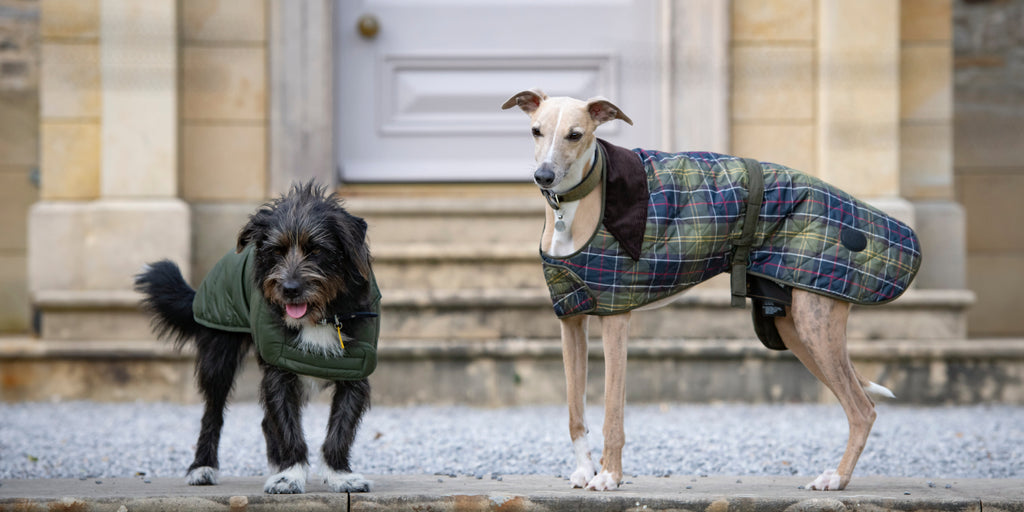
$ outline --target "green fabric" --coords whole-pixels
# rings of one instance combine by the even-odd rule
[[[748,195],[744,218],[744,222],[740,237],[734,244],[734,252],[732,257],[731,288],[732,297],[731,302],[731,307],[744,308],[746,303],[747,287],[746,275],[747,271],[747,263],[756,231],[761,204],[763,200],[764,182],[761,166],[756,160],[743,158],[743,162],[748,174]]]
[[[670,153],[634,149],[644,166],[648,186],[647,215],[639,258],[627,254],[618,238],[608,230],[604,217],[585,245],[568,256],[553,256],[539,251],[554,310],[559,318],[580,314],[603,315],[617,314],[649,305],[734,268],[732,263],[745,264],[746,274],[760,276],[779,283],[862,305],[883,304],[896,299],[908,288],[922,263],[919,239],[909,226],[815,177],[781,165],[760,162],[763,178],[763,197],[748,257],[734,258],[733,252],[745,226],[751,176],[742,158],[706,152]],[[745,295],[743,286],[733,292]]]
[[[299,374],[331,380],[360,380],[371,374],[376,366],[376,351],[379,334],[381,296],[375,280],[371,274],[371,303],[369,311],[378,316],[347,320],[355,323],[355,327],[344,331],[353,339],[346,342],[342,357],[329,357],[300,350],[295,340],[275,324],[273,314],[252,277],[255,250],[249,245],[240,254],[231,251],[221,258],[200,285],[193,303],[194,319],[203,326],[227,331],[251,334],[261,358],[268,363]],[[345,317],[356,311],[346,312],[339,316]]]

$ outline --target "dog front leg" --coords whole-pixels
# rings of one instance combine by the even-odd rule
[[[605,416],[603,432],[604,438],[604,446],[601,461],[602,471],[588,483],[587,489],[596,490],[608,490],[617,488],[622,480],[622,450],[625,442],[624,427],[625,381],[627,357],[627,344],[630,313],[621,314],[602,318],[603,330],[602,335],[605,363]]]
[[[305,392],[304,385],[300,378],[295,374],[261,362],[264,374],[261,386],[260,400],[264,409],[264,417],[262,425],[266,442],[268,461],[272,471],[276,472],[267,479],[264,486],[264,492],[270,494],[299,494],[304,493],[308,471],[308,452],[301,424],[301,409],[305,401]]]
[[[593,462],[587,437],[588,429],[586,424],[585,409],[588,354],[588,317],[583,315],[561,319],[561,330],[564,366],[567,389],[567,400],[569,412],[569,429],[576,460],[576,468],[569,478],[574,487],[584,487],[596,475],[596,468]]]
[[[357,429],[363,415],[370,405],[370,383],[365,379],[355,381],[338,381],[334,383],[335,390],[332,401],[327,435],[322,448],[323,460],[326,465],[323,481],[333,492],[369,492],[372,483],[362,475],[351,472],[349,459],[350,449],[355,439]]]

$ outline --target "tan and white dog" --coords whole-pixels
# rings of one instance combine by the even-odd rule
[[[838,399],[848,418],[850,434],[844,454],[836,469],[826,471],[807,486],[811,489],[840,490],[847,485],[876,417],[874,405],[867,392],[892,396],[888,390],[861,377],[851,364],[846,345],[846,328],[850,303],[793,288],[791,305],[786,308],[786,316],[775,319],[775,325],[785,345]],[[588,315],[565,316],[560,320],[569,414],[569,430],[576,458],[576,468],[569,478],[573,486],[596,490],[616,489],[622,480],[622,451],[625,439],[623,423],[628,331],[631,314],[625,313],[601,317],[605,368],[605,417],[603,429],[604,445],[599,472],[592,461],[584,415],[585,388],[587,377]],[[516,94],[503,104],[502,109],[518,107],[530,116],[530,127],[535,143],[535,183],[549,195],[565,195],[582,183],[598,152],[594,130],[603,123],[617,119],[633,124],[631,120],[617,107],[606,99],[596,98],[584,101],[567,97],[548,97],[539,90],[528,90]],[[577,251],[587,243],[598,227],[602,214],[603,183],[599,179],[593,189],[581,197],[557,203],[557,211],[549,199],[540,251],[554,257],[565,257]],[[639,309],[651,309],[672,302],[665,300]]]

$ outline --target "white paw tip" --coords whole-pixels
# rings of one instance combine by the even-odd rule
[[[574,488],[582,488],[586,487],[588,483],[596,474],[596,470],[592,467],[586,467],[580,466],[570,476],[570,481]]]
[[[328,469],[323,478],[323,483],[327,485],[329,489],[334,492],[370,492],[373,482],[366,479],[363,475],[354,473],[338,472]]]
[[[208,466],[204,466],[191,469],[186,476],[186,481],[188,485],[198,486],[203,485],[217,485],[218,481],[218,470]]]
[[[301,494],[305,492],[305,487],[307,471],[304,465],[295,465],[268,478],[264,486],[264,492],[268,494]]]
[[[618,487],[619,483],[608,471],[603,471],[589,481],[586,487],[587,490],[604,491],[614,489]]]
[[[841,476],[833,469],[826,470],[806,487],[812,490],[841,490]]]

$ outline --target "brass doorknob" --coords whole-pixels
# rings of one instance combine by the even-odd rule
[[[366,39],[374,39],[380,31],[380,23],[376,16],[369,14],[363,14],[358,19],[357,24],[357,28],[361,36]]]

